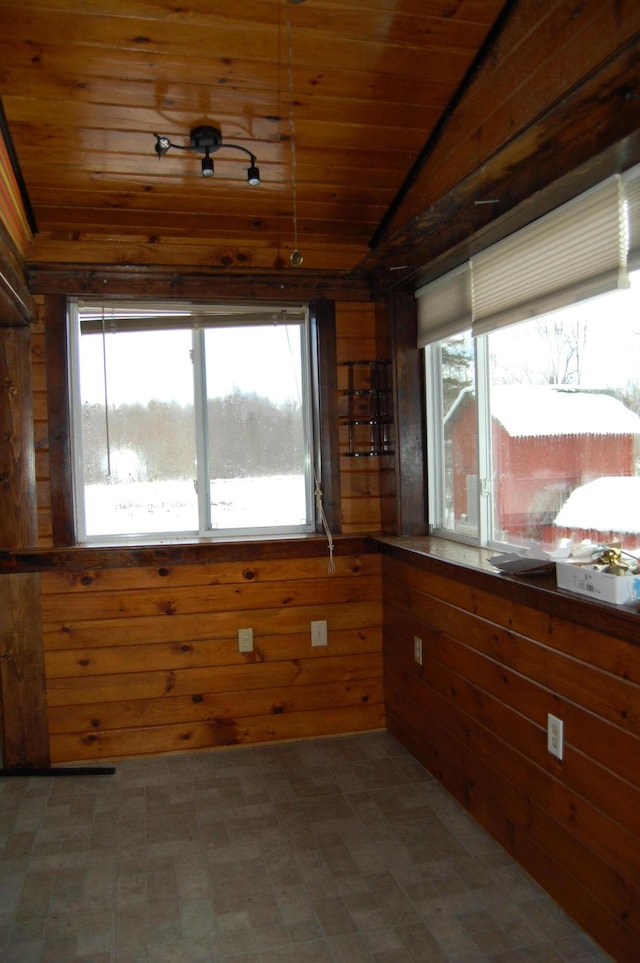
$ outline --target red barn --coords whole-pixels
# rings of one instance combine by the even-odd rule
[[[602,476],[631,476],[635,474],[636,450],[640,432],[640,418],[620,401],[606,393],[562,386],[512,384],[495,386],[491,390],[493,478],[496,536],[511,539],[520,537],[553,542],[560,534],[553,526],[557,513],[575,489]],[[475,475],[477,441],[475,393],[468,387],[462,391],[446,418],[446,439],[451,447],[453,498],[456,517],[473,514],[477,479]]]

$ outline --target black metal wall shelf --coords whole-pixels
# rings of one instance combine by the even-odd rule
[[[348,448],[343,454],[349,457],[369,457],[394,454],[389,429],[393,422],[391,403],[391,388],[389,382],[390,362],[385,360],[360,360],[342,363],[348,372],[348,386],[342,393],[346,399],[347,413],[341,417],[341,422],[348,430]]]

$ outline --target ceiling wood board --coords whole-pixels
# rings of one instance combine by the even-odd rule
[[[635,112],[628,93],[634,89],[633,72],[638,70],[638,39],[640,35],[640,7],[635,0],[586,0],[578,6],[562,0],[542,4],[521,3],[496,40],[490,56],[482,64],[460,104],[423,157],[410,194],[400,199],[383,229],[376,238],[376,245],[391,238],[394,231],[403,229],[443,199],[459,184],[476,172],[480,184],[483,170],[503,151],[516,152],[519,138],[521,154],[516,161],[536,167],[539,146],[524,134],[536,126],[539,145],[544,146],[547,135],[556,137],[555,114],[562,111],[569,136],[573,136],[571,111],[566,108],[571,98],[587,85],[591,93],[590,111],[595,115],[601,106],[601,97],[609,99],[608,114],[616,111],[611,92],[618,79],[620,110]],[[480,189],[475,198],[482,204],[496,196]],[[630,61],[623,66],[616,62],[618,58]],[[613,77],[607,72],[609,63],[613,65]],[[501,172],[508,180],[509,166]],[[627,49],[630,55],[620,56]]]
[[[0,95],[39,230],[28,255],[28,260],[106,260],[187,264],[220,263],[233,237],[232,267],[241,252],[253,268],[279,267],[293,247],[293,161],[299,245],[309,268],[350,270],[367,254],[369,240],[466,73],[503,6],[503,0],[310,0],[294,5],[282,0],[249,0],[234,7],[216,0],[196,0],[183,8],[162,0],[0,0]],[[211,181],[200,177],[200,156],[173,150],[158,160],[153,132],[165,134],[176,143],[187,144],[190,129],[204,120],[222,127],[223,139],[248,148],[258,159],[263,184],[253,189],[246,184],[246,156],[222,149],[214,158],[216,175]]]

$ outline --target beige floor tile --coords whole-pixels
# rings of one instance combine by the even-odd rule
[[[607,958],[397,742],[385,732],[291,744],[117,762],[113,776],[0,780],[0,958],[3,963],[606,963]]]

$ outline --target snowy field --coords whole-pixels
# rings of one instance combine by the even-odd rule
[[[106,536],[123,534],[198,533],[197,497],[192,479],[175,481],[137,482],[86,486],[85,493],[86,528],[88,536]],[[277,526],[300,526],[306,523],[305,483],[303,475],[280,475],[242,479],[211,480],[212,529],[240,529]]]

